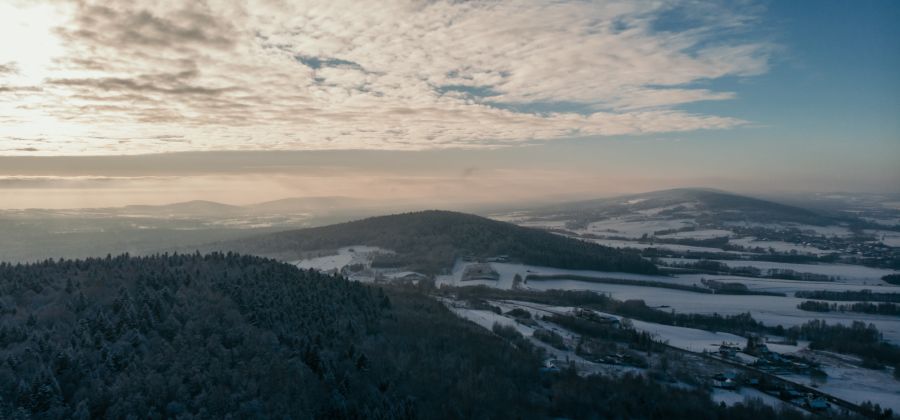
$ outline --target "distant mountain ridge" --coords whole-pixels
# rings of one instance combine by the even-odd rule
[[[539,217],[554,217],[574,219],[591,219],[596,220],[630,214],[642,211],[662,209],[675,214],[680,210],[703,214],[713,215],[719,218],[763,222],[792,222],[819,225],[831,222],[835,219],[831,214],[776,202],[713,189],[697,188],[679,188],[617,197],[565,203],[532,210],[524,213]]]
[[[334,225],[268,234],[212,244],[201,248],[205,250],[234,251],[287,259],[296,258],[302,251],[327,250],[356,245],[376,246],[397,252],[381,261],[386,265],[408,268],[430,273],[437,273],[449,268],[457,258],[468,255],[481,258],[502,255],[527,264],[542,265],[564,268],[647,273],[657,273],[655,265],[633,253],[556,235],[545,231],[523,227],[474,215],[447,211],[430,210],[426,211],[375,217]]]
[[[156,213],[183,214],[226,214],[239,213],[243,211],[242,207],[204,200],[194,200],[190,201],[173,203],[164,205],[131,205],[121,208],[126,211]]]
[[[129,205],[121,207],[110,207],[94,209],[82,209],[114,214],[133,213],[162,216],[200,216],[211,217],[268,214],[293,214],[330,211],[341,212],[349,212],[362,209],[377,208],[374,202],[367,200],[338,196],[316,196],[314,197],[293,197],[244,205],[234,205],[206,200],[195,200],[158,205]]]

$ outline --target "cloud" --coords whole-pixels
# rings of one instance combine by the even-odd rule
[[[52,188],[71,188],[75,189],[94,188],[117,188],[137,182],[146,181],[173,181],[179,179],[175,177],[120,177],[98,176],[79,176],[71,177],[49,176],[0,176],[0,189],[29,189]]]
[[[19,73],[18,65],[14,62],[10,62],[6,63],[0,63],[0,76],[11,74],[15,74]]]
[[[703,87],[708,81],[727,76],[748,77],[766,72],[772,45],[740,35],[759,13],[751,9],[736,11],[710,3],[673,3],[666,1],[591,2],[527,1],[477,1],[473,2],[386,0],[369,9],[349,0],[294,2],[271,0],[235,2],[161,0],[153,2],[76,0],[59,2],[58,10],[69,18],[53,31],[63,43],[62,52],[41,85],[9,96],[0,91],[0,115],[13,115],[25,125],[0,127],[0,137],[42,135],[59,143],[29,146],[48,153],[101,154],[204,150],[341,149],[413,150],[464,147],[491,148],[571,137],[624,135],[732,128],[746,123],[737,118],[687,112],[678,106],[699,101],[736,99],[733,93]],[[176,132],[186,141],[156,141],[154,137]],[[108,140],[130,134],[135,141]],[[47,121],[61,121],[58,129]]]

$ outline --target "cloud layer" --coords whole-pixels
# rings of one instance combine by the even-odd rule
[[[677,5],[664,1],[591,2],[525,1],[324,1],[298,2],[273,0],[237,1],[54,1],[45,23],[49,39],[21,40],[39,45],[55,42],[50,62],[37,70],[24,58],[0,56],[0,154],[96,154],[202,150],[419,149],[459,147],[492,147],[563,138],[732,128],[745,122],[735,118],[686,112],[678,107],[692,102],[734,99],[734,94],[710,89],[707,81],[730,76],[752,76],[766,72],[770,45],[735,36],[754,20],[753,10],[730,11],[707,3]],[[30,17],[27,3],[19,4],[20,17]]]

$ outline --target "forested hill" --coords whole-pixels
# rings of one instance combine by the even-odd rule
[[[395,256],[381,263],[435,273],[451,267],[455,259],[462,256],[489,257],[504,255],[522,263],[563,268],[646,273],[656,273],[656,267],[636,254],[582,241],[567,238],[540,230],[522,227],[473,215],[446,211],[424,211],[419,212],[376,217],[341,224],[269,234],[243,239],[218,243],[207,246],[205,250],[227,250],[286,259],[296,258],[303,251],[336,249],[344,246],[363,245],[377,246],[397,252]]]
[[[541,375],[542,354],[521,336],[505,338],[457,317],[437,301],[409,289],[390,288],[383,290],[260,258],[226,254],[131,257],[125,256],[79,261],[50,261],[29,265],[0,264],[0,419],[178,418],[183,419],[346,419],[456,418],[460,419],[553,418],[674,418],[714,419],[803,418],[798,413],[778,412],[759,403],[722,407],[713,403],[705,390],[664,386],[643,375],[581,377],[573,371]]]
[[[362,363],[364,356],[352,350],[355,341],[374,330],[388,299],[377,290],[257,257],[218,254],[204,255],[197,254],[133,258],[127,256],[79,261],[51,261],[30,265],[0,264],[0,362],[0,418],[10,418],[13,411],[23,411],[49,418],[124,418],[128,413],[144,419],[194,412],[221,419],[227,413],[320,412],[330,395],[320,384],[325,373]]]

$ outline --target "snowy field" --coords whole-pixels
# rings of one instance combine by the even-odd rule
[[[730,282],[738,282],[746,285],[750,290],[781,293],[791,296],[798,291],[813,291],[818,290],[841,291],[851,291],[870,290],[874,292],[893,293],[900,293],[900,287],[885,284],[880,280],[852,280],[824,281],[803,281],[755,278],[725,275],[687,274],[674,277],[664,278],[676,283],[690,285],[701,285],[701,279],[716,280]]]
[[[633,327],[637,330],[646,332],[652,335],[674,347],[694,352],[701,352],[705,350],[709,352],[715,352],[723,342],[732,343],[742,346],[746,343],[746,338],[729,333],[719,332],[713,332],[704,330],[659,324],[635,320],[631,320]]]
[[[629,372],[643,372],[642,369],[627,366],[593,363],[577,355],[572,349],[566,350],[557,349],[533,337],[534,328],[523,325],[508,317],[489,311],[472,309],[458,306],[455,301],[443,299],[444,304],[454,313],[461,318],[466,319],[488,330],[492,330],[495,323],[505,326],[511,326],[537,346],[543,349],[550,358],[566,363],[573,362],[580,374],[598,374],[596,373],[619,375]],[[558,327],[553,324],[541,321],[537,321],[542,328],[552,330],[570,340],[575,340],[575,336],[571,333]],[[499,305],[506,306],[505,310],[512,309],[511,305]]]
[[[779,407],[784,406],[793,408],[797,408],[786,403],[773,396],[764,393],[754,388],[743,387],[737,390],[728,390],[716,388],[712,391],[711,396],[714,402],[718,403],[723,402],[727,405],[731,406],[738,403],[742,403],[750,399],[761,399],[767,405],[774,407]]]
[[[593,222],[588,225],[586,229],[573,230],[581,235],[587,233],[600,235],[619,236],[633,238],[639,238],[644,235],[652,236],[656,231],[677,229],[695,226],[695,222],[690,219],[666,219],[636,220],[632,217],[616,217],[601,221]]]
[[[809,385],[814,385],[821,391],[855,403],[861,403],[867,401],[877,403],[883,407],[892,409],[895,413],[900,411],[900,382],[893,378],[890,369],[881,371],[849,366],[838,366],[824,365],[823,368],[829,376],[823,381],[816,380],[814,383],[808,376],[796,375],[778,375],[781,377],[796,382]]]
[[[345,266],[358,263],[367,264],[371,261],[372,254],[391,252],[377,247],[365,246],[364,245],[339,248],[336,254],[308,259],[292,261],[290,263],[302,269],[314,269],[322,271],[339,271]]]

